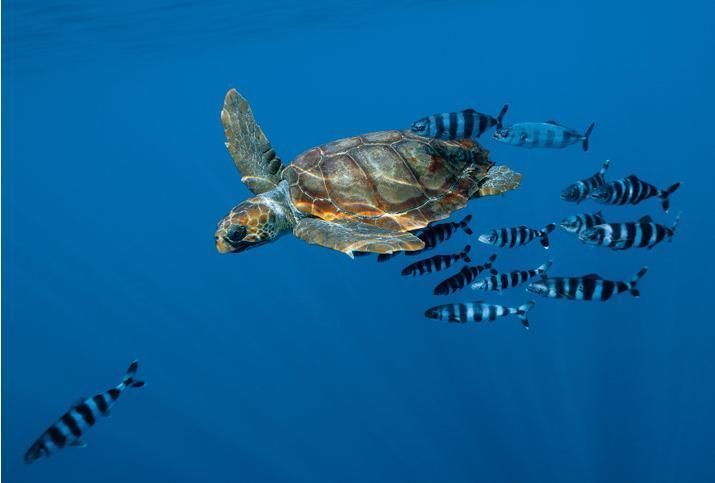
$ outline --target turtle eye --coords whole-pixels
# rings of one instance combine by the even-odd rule
[[[227,231],[226,235],[226,239],[233,243],[237,243],[242,241],[245,236],[247,231],[246,227],[242,225],[232,225]]]

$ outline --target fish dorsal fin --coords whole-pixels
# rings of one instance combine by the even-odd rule
[[[85,402],[88,398],[86,397],[80,397],[73,401],[70,407],[70,409],[73,409]]]
[[[561,126],[562,125],[558,122],[554,120],[550,119],[551,120],[546,120],[545,123],[554,125],[559,126]]]
[[[599,275],[595,273],[592,273],[585,275],[581,278],[588,279],[601,279],[603,278]]]
[[[650,223],[654,221],[650,215],[646,215],[642,217],[637,221],[644,223]]]
[[[463,111],[463,112],[467,114],[475,114],[478,112],[474,109],[472,108],[468,108]]]

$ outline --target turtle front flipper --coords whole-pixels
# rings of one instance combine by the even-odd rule
[[[221,114],[221,118],[227,140],[226,145],[242,177],[242,181],[255,195],[274,189],[280,181],[280,176],[284,167],[262,130],[255,120],[248,102],[235,89],[231,89],[226,96]]]
[[[330,222],[315,218],[306,218],[299,221],[293,230],[296,236],[309,243],[316,244],[342,252],[352,257],[354,252],[390,253],[398,251],[412,251],[424,248],[424,242],[414,235],[408,232],[395,232],[386,230],[370,225],[358,222],[339,220]]]
[[[522,176],[521,174],[513,171],[506,166],[502,165],[498,165],[490,168],[486,174],[486,179],[481,181],[478,191],[472,196],[479,197],[488,196],[501,194],[514,189],[519,186]]]

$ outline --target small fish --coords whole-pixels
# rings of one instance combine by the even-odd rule
[[[443,255],[436,255],[429,258],[418,261],[409,265],[402,270],[401,274],[404,276],[409,276],[422,275],[426,273],[430,273],[442,270],[449,267],[454,263],[460,260],[464,260],[467,263],[472,262],[468,254],[471,249],[470,245],[467,245],[462,252],[457,254]]]
[[[585,230],[594,227],[594,226],[606,223],[601,211],[591,214],[584,213],[576,215],[572,215],[565,218],[560,222],[559,226],[567,232],[578,236]]]
[[[410,257],[432,249],[440,243],[450,239],[453,234],[460,228],[468,235],[474,234],[468,224],[472,218],[471,214],[465,217],[461,222],[448,222],[425,227],[414,234],[425,243],[425,247],[420,250],[403,252]],[[382,262],[386,261],[402,252],[395,252],[391,254],[382,254],[378,255],[378,262]]]
[[[516,308],[486,303],[482,301],[460,303],[440,305],[429,309],[424,313],[427,318],[451,322],[464,323],[471,321],[477,322],[488,321],[493,321],[500,317],[511,315],[517,315],[525,328],[529,329],[529,323],[527,318],[527,314],[534,304],[533,300]]]
[[[499,291],[510,288],[514,288],[535,277],[545,277],[547,271],[551,266],[553,262],[549,261],[535,269],[515,271],[493,275],[485,279],[480,280],[472,284],[471,288],[476,290],[493,291]]]
[[[639,297],[640,293],[637,287],[637,283],[646,273],[649,268],[643,267],[629,282],[605,280],[600,275],[591,274],[580,277],[549,277],[532,283],[528,286],[527,291],[547,298],[592,301],[590,300],[605,301],[609,299],[614,295],[628,291],[635,297]]]
[[[496,258],[496,254],[492,254],[489,258],[487,262],[481,265],[471,266],[465,266],[457,273],[438,284],[433,291],[434,295],[447,295],[451,293],[455,293],[474,281],[479,275],[481,273],[488,270],[492,274],[497,274],[496,270],[491,267]]]
[[[107,416],[111,408],[126,388],[138,388],[144,386],[145,382],[134,379],[138,366],[138,362],[134,360],[129,367],[123,380],[116,386],[102,393],[76,403],[53,425],[43,433],[24,455],[24,460],[28,465],[40,458],[49,456],[68,446],[75,447],[84,447],[85,445],[81,438],[89,428],[93,426],[100,416]]]
[[[624,178],[610,182],[594,190],[590,195],[592,199],[603,204],[614,205],[623,205],[627,204],[636,205],[646,199],[656,196],[660,198],[663,210],[667,213],[670,207],[669,196],[679,188],[680,182],[676,183],[664,190],[659,190],[654,186],[640,179],[636,175],[631,175]]]
[[[511,126],[498,128],[493,135],[493,139],[500,142],[517,146],[529,148],[563,148],[569,145],[581,142],[584,151],[587,151],[589,146],[589,138],[596,123],[593,123],[589,126],[584,134],[563,126],[555,121],[547,121],[545,122],[530,122],[514,124]]]
[[[616,250],[624,250],[630,248],[652,248],[665,240],[671,241],[681,217],[677,217],[671,228],[654,222],[650,216],[644,216],[636,222],[600,224],[583,231],[579,237],[584,243],[595,246],[606,246]]]
[[[478,138],[487,130],[495,126],[501,129],[503,118],[508,109],[508,105],[504,105],[496,118],[490,115],[484,114],[471,109],[455,112],[436,114],[419,119],[412,124],[410,130],[417,135],[445,140],[470,139],[474,139]]]
[[[552,222],[540,230],[523,226],[496,229],[487,234],[483,234],[478,237],[479,241],[486,244],[501,247],[510,247],[521,246],[526,244],[539,237],[542,246],[546,249],[550,247],[548,236],[554,229],[556,225]]]
[[[592,191],[604,185],[605,183],[605,173],[610,165],[610,160],[606,160],[600,170],[589,178],[580,180],[564,189],[561,194],[561,200],[579,203],[587,198]]]

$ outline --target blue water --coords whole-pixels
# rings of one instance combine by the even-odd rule
[[[707,2],[541,1],[467,1],[157,2],[2,2],[2,183],[2,478],[8,482],[370,482],[715,482],[715,405],[712,307],[714,146],[712,140],[715,74],[713,9]],[[597,272],[611,279],[628,279],[643,265],[650,266],[637,300],[625,294],[604,304],[537,299],[528,333],[513,317],[490,324],[457,325],[424,319],[423,310],[443,300],[429,294],[442,275],[411,279],[399,277],[404,257],[382,265],[306,244],[291,236],[239,255],[218,255],[212,242],[215,223],[248,194],[225,149],[219,114],[224,95],[233,86],[245,95],[278,153],[287,160],[314,145],[363,132],[404,127],[421,115],[470,107],[494,114],[508,101],[508,122],[556,119],[579,130],[596,121],[590,150],[525,150],[482,139],[494,159],[524,174],[522,188],[505,196],[478,200],[468,206],[475,232],[516,224],[540,226],[573,213],[598,209],[591,201],[577,207],[559,200],[561,187],[593,173],[610,157],[610,178],[634,173],[660,187],[683,181],[666,216],[655,199],[634,207],[605,207],[606,219],[629,220],[648,214],[668,226],[682,210],[682,220],[673,242],[649,251],[616,252],[585,247],[559,230],[548,253],[537,244],[497,252],[500,269],[532,268],[552,258],[554,276]],[[125,393],[112,413],[86,436],[87,449],[70,449],[28,467],[21,459],[27,447],[75,400],[114,386],[135,357],[148,387]],[[466,290],[443,301],[487,300],[512,306],[534,297],[520,289],[489,297]],[[492,251],[459,233],[440,252],[456,251],[471,240],[475,260],[484,260]]]

